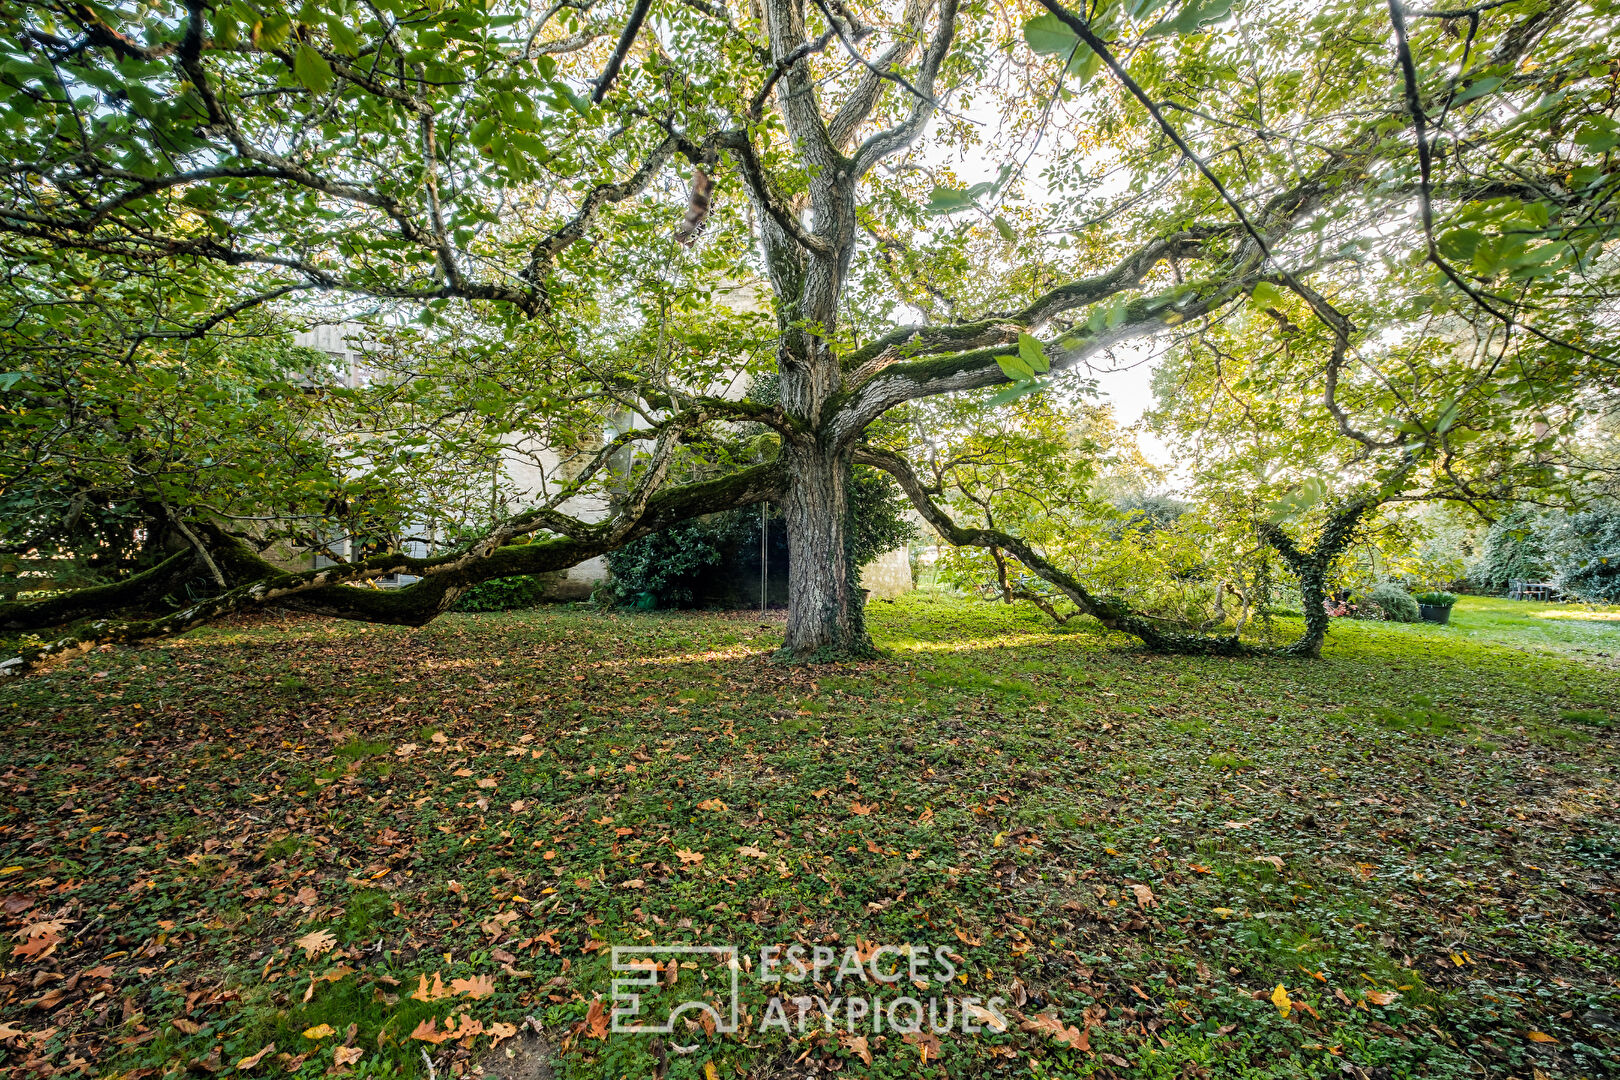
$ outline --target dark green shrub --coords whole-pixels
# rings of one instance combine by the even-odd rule
[[[720,566],[751,537],[758,544],[758,511],[745,508],[687,521],[638,539],[605,557],[612,575],[598,594],[610,602],[645,607],[685,607],[697,604],[702,579]]]
[[[458,598],[453,610],[464,612],[487,612],[519,610],[536,606],[546,599],[548,590],[556,576],[551,574],[509,576],[488,580],[472,586]]]
[[[1507,514],[1489,527],[1482,551],[1470,572],[1470,578],[1487,591],[1500,592],[1507,589],[1511,581],[1545,581],[1550,572],[1545,522],[1539,513],[1525,509],[1518,509]]]
[[[1373,602],[1383,611],[1385,620],[1408,623],[1420,621],[1421,616],[1417,602],[1399,582],[1385,581],[1376,585],[1365,594],[1365,599]]]
[[[896,481],[886,473],[864,466],[855,466],[851,473],[849,495],[853,524],[849,553],[855,567],[862,567],[880,555],[906,545],[919,536],[917,529],[906,516],[910,505]]]
[[[726,595],[726,578],[758,582],[761,515],[759,508],[743,508],[685,522],[639,539],[606,557],[612,575],[596,594],[605,602],[642,607],[691,607]],[[891,476],[859,465],[853,469],[848,493],[853,523],[849,552],[857,568],[883,553],[905,545],[918,534],[904,514],[909,505]],[[788,554],[780,515],[769,514],[772,582],[784,577]]]
[[[1548,542],[1554,567],[1554,579],[1561,590],[1589,602],[1620,602],[1620,509],[1597,509],[1569,515],[1561,519],[1550,532]]]

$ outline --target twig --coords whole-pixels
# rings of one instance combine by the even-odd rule
[[[601,75],[597,81],[592,96],[593,103],[600,104],[611,86],[636,38],[650,8],[651,0],[637,0],[624,29]]]

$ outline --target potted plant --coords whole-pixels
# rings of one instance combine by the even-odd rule
[[[1452,608],[1457,599],[1457,595],[1446,592],[1434,591],[1415,594],[1414,598],[1418,604],[1420,615],[1423,620],[1438,624],[1448,624]]]

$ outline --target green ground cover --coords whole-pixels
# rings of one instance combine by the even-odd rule
[[[2,687],[0,866],[2,1070],[14,1075],[426,1076],[543,1067],[558,1077],[1197,1077],[1598,1076],[1620,1071],[1615,719],[1620,715],[1620,614],[1464,598],[1450,627],[1336,623],[1323,661],[1153,658],[1078,624],[1057,630],[1031,612],[924,593],[872,609],[885,660],[842,668],[787,668],[769,661],[781,629],[744,614],[612,615],[569,609],[448,617],[419,631],[277,617],[204,630],[158,647],[99,652]],[[607,1033],[610,945],[739,945],[743,1032],[710,1034],[687,1015],[664,1037]],[[912,943],[944,955],[914,986],[787,985],[779,998],[758,977],[759,949],[775,944],[857,951]],[[977,1033],[913,1034],[810,1023],[786,997],[800,995],[1005,999]],[[658,1001],[724,987],[726,972],[691,963]],[[794,1030],[759,1027],[778,1009]]]

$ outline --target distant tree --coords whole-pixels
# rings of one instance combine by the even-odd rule
[[[1588,602],[1609,603],[1620,602],[1620,509],[1611,504],[1578,513],[1562,516],[1548,530],[1547,545],[1554,581],[1561,590]]]
[[[1519,508],[1509,512],[1491,524],[1472,574],[1478,584],[1490,590],[1503,591],[1514,581],[1539,582],[1547,579],[1552,569],[1548,549],[1548,528],[1540,510]]]

